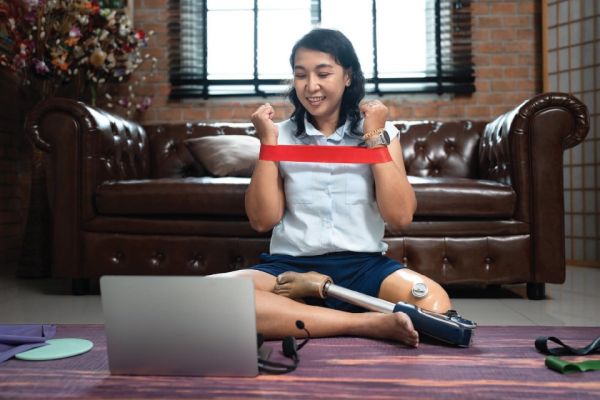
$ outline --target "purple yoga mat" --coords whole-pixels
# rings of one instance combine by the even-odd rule
[[[56,335],[56,325],[31,325],[21,324],[19,325],[0,325],[0,363],[4,362],[19,353],[38,347],[46,345],[46,340],[51,339]]]

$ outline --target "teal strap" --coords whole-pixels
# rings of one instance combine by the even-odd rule
[[[600,370],[600,360],[589,360],[577,363],[573,362],[569,362],[555,356],[548,356],[545,361],[545,365],[549,368],[556,371],[564,374],[578,372],[584,372],[589,371]]]

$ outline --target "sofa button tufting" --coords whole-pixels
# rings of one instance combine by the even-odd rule
[[[192,270],[198,272],[205,270],[206,268],[204,257],[200,255],[194,255],[188,262],[188,267]]]
[[[154,252],[151,257],[150,260],[150,266],[154,268],[160,267],[163,262],[165,258],[164,254],[161,252]]]
[[[116,251],[112,256],[110,259],[111,263],[115,264],[119,264],[120,263],[122,258],[123,258],[123,253],[120,251]]]

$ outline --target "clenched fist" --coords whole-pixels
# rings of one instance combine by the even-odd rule
[[[381,101],[377,100],[371,100],[367,101],[363,101],[360,105],[360,110],[364,117],[364,121],[363,134],[380,128],[384,128],[388,115],[388,109]]]
[[[269,103],[265,103],[258,108],[251,116],[251,121],[255,128],[258,136],[262,144],[271,145],[277,145],[278,129],[273,120],[275,112],[273,108]]]

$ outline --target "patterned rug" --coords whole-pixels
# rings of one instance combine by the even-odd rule
[[[111,376],[108,370],[104,331],[101,325],[59,325],[56,337],[77,337],[91,340],[96,345],[90,353],[68,359],[44,362],[29,362],[12,359],[0,365],[0,399],[38,398],[127,399],[207,398],[212,399],[262,398],[287,399],[534,399],[600,399],[600,371],[563,375],[544,367],[544,357],[534,349],[534,339],[539,336],[557,336],[570,345],[582,347],[600,334],[600,328],[580,327],[477,327],[473,346],[466,349],[449,347],[430,342],[423,343],[415,350],[390,342],[347,337],[341,338],[313,339],[300,352],[300,363],[297,370],[287,375],[262,375],[256,378],[141,377]],[[274,349],[272,359],[283,360],[279,342],[266,342]],[[600,353],[588,358],[600,359]]]

